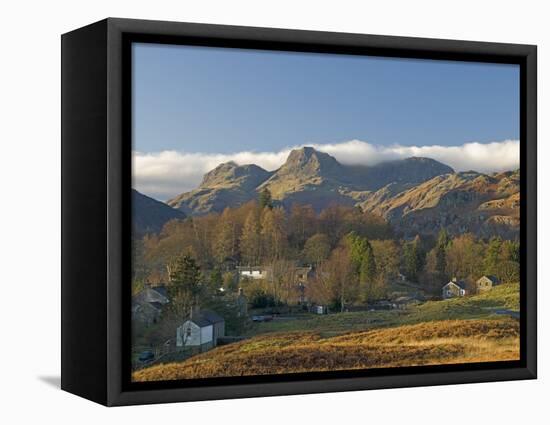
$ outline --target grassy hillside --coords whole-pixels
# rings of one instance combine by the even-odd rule
[[[264,374],[424,365],[510,360],[519,359],[519,321],[495,313],[499,310],[519,310],[519,284],[500,285],[485,294],[442,301],[431,301],[404,311],[354,312],[320,316],[308,314],[290,319],[257,324],[249,333],[250,339],[218,348],[194,357],[184,362],[157,365],[134,372],[133,378],[139,381]]]
[[[413,323],[436,320],[459,319],[497,318],[496,311],[505,309],[508,310],[519,311],[519,284],[506,284],[500,285],[485,293],[469,297],[457,298],[441,301],[431,301],[415,307],[405,319],[406,322]]]
[[[323,336],[332,336],[348,332],[376,328],[384,326],[397,326],[403,324],[411,324],[429,321],[456,319],[498,319],[503,317],[495,314],[495,311],[506,309],[519,311],[519,285],[516,283],[497,286],[492,290],[484,294],[469,297],[457,298],[441,301],[430,301],[417,306],[411,306],[408,310],[374,311],[366,311],[342,313],[326,315],[303,314],[292,319],[253,324],[253,328],[249,330],[247,336],[253,336],[270,332],[282,332],[309,331],[318,332]]]
[[[191,378],[269,374],[333,370],[343,370],[388,367],[510,360],[519,359],[519,323],[515,320],[506,318],[494,320],[460,320],[440,321],[355,332],[324,338],[317,332],[293,332],[261,335],[244,341],[217,348],[180,363],[161,364],[134,372],[133,379],[137,381],[171,380]]]

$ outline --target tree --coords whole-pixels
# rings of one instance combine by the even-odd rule
[[[359,288],[357,276],[350,256],[349,247],[342,245],[333,250],[328,260],[322,263],[316,271],[315,275],[308,284],[306,288],[306,292],[309,298],[315,302],[323,305],[330,304],[334,307],[338,308],[341,312],[345,311],[347,305],[357,300],[359,295]]]
[[[258,211],[252,210],[248,215],[244,223],[240,240],[240,250],[243,263],[249,265],[257,265],[260,261],[262,250],[260,230],[260,224],[258,215]]]
[[[504,283],[508,283],[519,282],[520,276],[520,266],[518,262],[507,260],[509,261],[503,261],[500,265],[498,272],[496,276],[498,277],[500,281]]]
[[[364,253],[362,257],[359,272],[359,281],[362,287],[363,285],[364,296],[365,300],[367,300],[375,295],[376,290],[375,289],[377,281],[377,272],[375,259],[371,244],[366,240]]]
[[[288,305],[294,303],[298,297],[298,291],[296,275],[296,271],[293,261],[280,259],[272,262],[271,265],[271,289],[275,299],[278,302],[283,303]]]
[[[453,239],[446,252],[447,262],[447,274],[451,277],[456,277],[460,279],[467,279],[471,283],[478,279],[483,269],[485,247],[471,234],[464,234]]]
[[[327,235],[321,233],[317,233],[309,238],[306,242],[304,246],[304,256],[307,261],[314,265],[318,265],[328,258],[330,254],[330,243],[329,239]]]
[[[498,237],[494,237],[490,239],[484,258],[483,263],[484,274],[496,275],[498,271],[500,260],[501,262],[501,256],[502,240]]]
[[[210,273],[209,280],[209,287],[212,292],[216,291],[221,287],[223,283],[221,270],[217,268]]]
[[[350,258],[356,273],[359,276],[361,265],[367,249],[368,240],[366,238],[359,236],[354,232],[349,232],[344,239],[344,244],[349,248]]]
[[[222,278],[223,282],[223,287],[226,291],[235,292],[237,291],[237,279],[234,273],[229,271],[224,273],[223,274]]]
[[[378,274],[374,252],[371,244],[367,238],[358,235],[353,232],[347,235],[344,239],[344,244],[349,248],[350,258],[356,278],[361,286],[363,293],[363,298],[366,300],[380,293],[379,287],[382,286],[383,279]]]
[[[237,248],[237,233],[236,226],[231,216],[231,210],[227,207],[223,212],[216,227],[216,234],[217,236],[214,241],[214,245],[213,249],[216,260],[221,264],[228,258],[232,258],[236,256]]]
[[[520,263],[520,247],[519,242],[507,240],[502,242],[501,251],[501,256],[502,260],[507,261],[512,261]]]
[[[446,250],[450,242],[449,236],[446,230],[442,228],[439,233],[435,249],[435,271],[441,279],[445,279],[446,275],[447,264],[446,255]]]
[[[377,270],[379,274],[386,281],[394,279],[397,277],[399,270],[400,252],[398,244],[394,240],[388,239],[386,240],[371,240],[370,242],[375,256]]]
[[[305,205],[293,204],[290,213],[288,224],[289,241],[290,245],[298,251],[302,249],[307,239],[315,233],[316,223],[317,216],[311,205]]]
[[[425,260],[425,253],[422,247],[420,242],[420,238],[417,236],[413,241],[405,243],[403,248],[404,274],[410,281],[417,282],[420,274],[424,266]]]
[[[192,307],[199,305],[201,297],[202,288],[200,283],[201,277],[200,269],[194,258],[188,255],[184,255],[178,257],[168,265],[168,270],[170,286],[169,287],[171,301],[170,305],[178,318],[183,319],[189,315]]]
[[[266,187],[261,190],[261,191],[259,195],[259,201],[260,209],[268,208],[271,209],[273,208],[272,197],[271,193],[267,187]]]
[[[264,260],[271,262],[275,260],[284,258],[287,248],[286,215],[284,209],[279,207],[271,209],[265,207],[262,212],[261,223],[261,228],[262,244],[264,255]]]

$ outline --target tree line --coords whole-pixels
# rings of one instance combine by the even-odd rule
[[[451,237],[444,228],[436,238],[418,236],[411,240],[404,240],[395,235],[388,223],[381,217],[367,213],[356,207],[333,205],[317,214],[310,205],[294,205],[288,210],[273,205],[269,192],[263,191],[256,202],[250,202],[236,208],[226,208],[223,212],[168,222],[158,235],[148,235],[134,242],[134,284],[137,291],[143,282],[159,283],[174,282],[174,265],[183,257],[192,259],[197,268],[201,270],[200,279],[205,287],[215,290],[221,286],[232,292],[236,291],[238,283],[234,265],[270,267],[271,273],[270,282],[253,282],[246,289],[251,300],[264,300],[260,304],[291,304],[301,295],[296,291],[303,290],[309,300],[341,310],[353,304],[370,302],[387,296],[400,275],[429,293],[437,295],[443,285],[453,277],[465,280],[471,285],[483,274],[494,275],[503,282],[519,281],[519,242],[496,238],[483,240],[470,233]],[[296,288],[295,265],[310,265],[314,270],[305,288]]]
[[[178,255],[187,254],[194,258],[203,271],[210,271],[217,276],[222,276],[236,264],[246,266],[270,265],[276,262],[291,261],[296,263],[317,265],[328,258],[331,252],[345,235],[351,232],[369,239],[392,239],[393,232],[389,224],[381,217],[365,212],[356,207],[333,205],[318,213],[309,205],[294,205],[288,210],[273,206],[268,192],[264,191],[257,200],[235,208],[226,208],[223,212],[167,222],[159,234],[151,234],[133,242],[133,272],[135,281],[166,282],[169,276],[166,266]]]

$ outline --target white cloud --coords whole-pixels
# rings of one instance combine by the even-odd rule
[[[459,146],[402,146],[398,145],[383,146],[357,140],[331,144],[307,144],[335,157],[340,163],[352,165],[372,165],[388,160],[401,159],[413,156],[432,158],[449,165],[457,171],[474,170],[485,173],[515,169],[519,167],[519,140],[510,140],[488,143],[469,142]],[[223,162],[234,161],[239,165],[253,163],[268,170],[274,170],[284,163],[290,151],[297,146],[285,148],[276,152],[256,152],[246,151],[229,154],[201,153],[190,153],[179,151],[166,151],[149,153],[135,152],[133,157],[134,187],[141,192],[158,199],[166,200],[180,193],[194,189],[199,185],[204,174]]]

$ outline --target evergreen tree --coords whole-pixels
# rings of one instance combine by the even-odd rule
[[[200,269],[194,258],[188,255],[184,255],[176,258],[168,267],[168,271],[170,284],[169,288],[171,301],[170,305],[178,317],[185,317],[189,315],[192,307],[199,305],[202,291],[202,288],[200,283],[201,277]]]
[[[367,239],[359,236],[355,232],[351,232],[345,237],[345,241],[349,249],[350,254],[350,258],[356,274],[359,275],[364,256],[367,249],[367,245],[368,243]]]
[[[409,242],[404,245],[404,252],[403,252],[405,276],[410,280],[414,282],[418,282],[419,275],[422,270],[424,265],[425,255],[424,250],[422,249],[419,237],[418,236],[411,242]]]
[[[370,243],[366,240],[365,246],[361,262],[360,269],[360,283],[370,285],[368,284],[373,284],[376,278],[377,270],[375,259],[372,247]]]
[[[442,228],[439,233],[435,249],[436,257],[436,271],[439,276],[439,278],[444,279],[446,274],[447,263],[446,256],[446,250],[450,242],[449,236],[446,230]]]
[[[366,301],[375,295],[375,291],[377,275],[377,269],[373,250],[371,245],[367,240],[365,244],[365,248],[360,267],[359,274],[359,282],[363,289],[364,299]]]
[[[486,274],[497,275],[500,262],[501,262],[501,256],[502,240],[498,237],[493,237],[489,242],[486,252],[484,260],[484,269]]]
[[[371,244],[367,238],[359,236],[352,232],[346,236],[345,242],[348,247],[352,267],[353,267],[355,277],[362,289],[365,301],[366,300],[374,295],[378,277],[378,274],[374,251]]]
[[[222,277],[222,275],[220,269],[216,268],[211,272],[209,280],[209,285],[211,290],[214,291],[218,290],[223,284]]]

